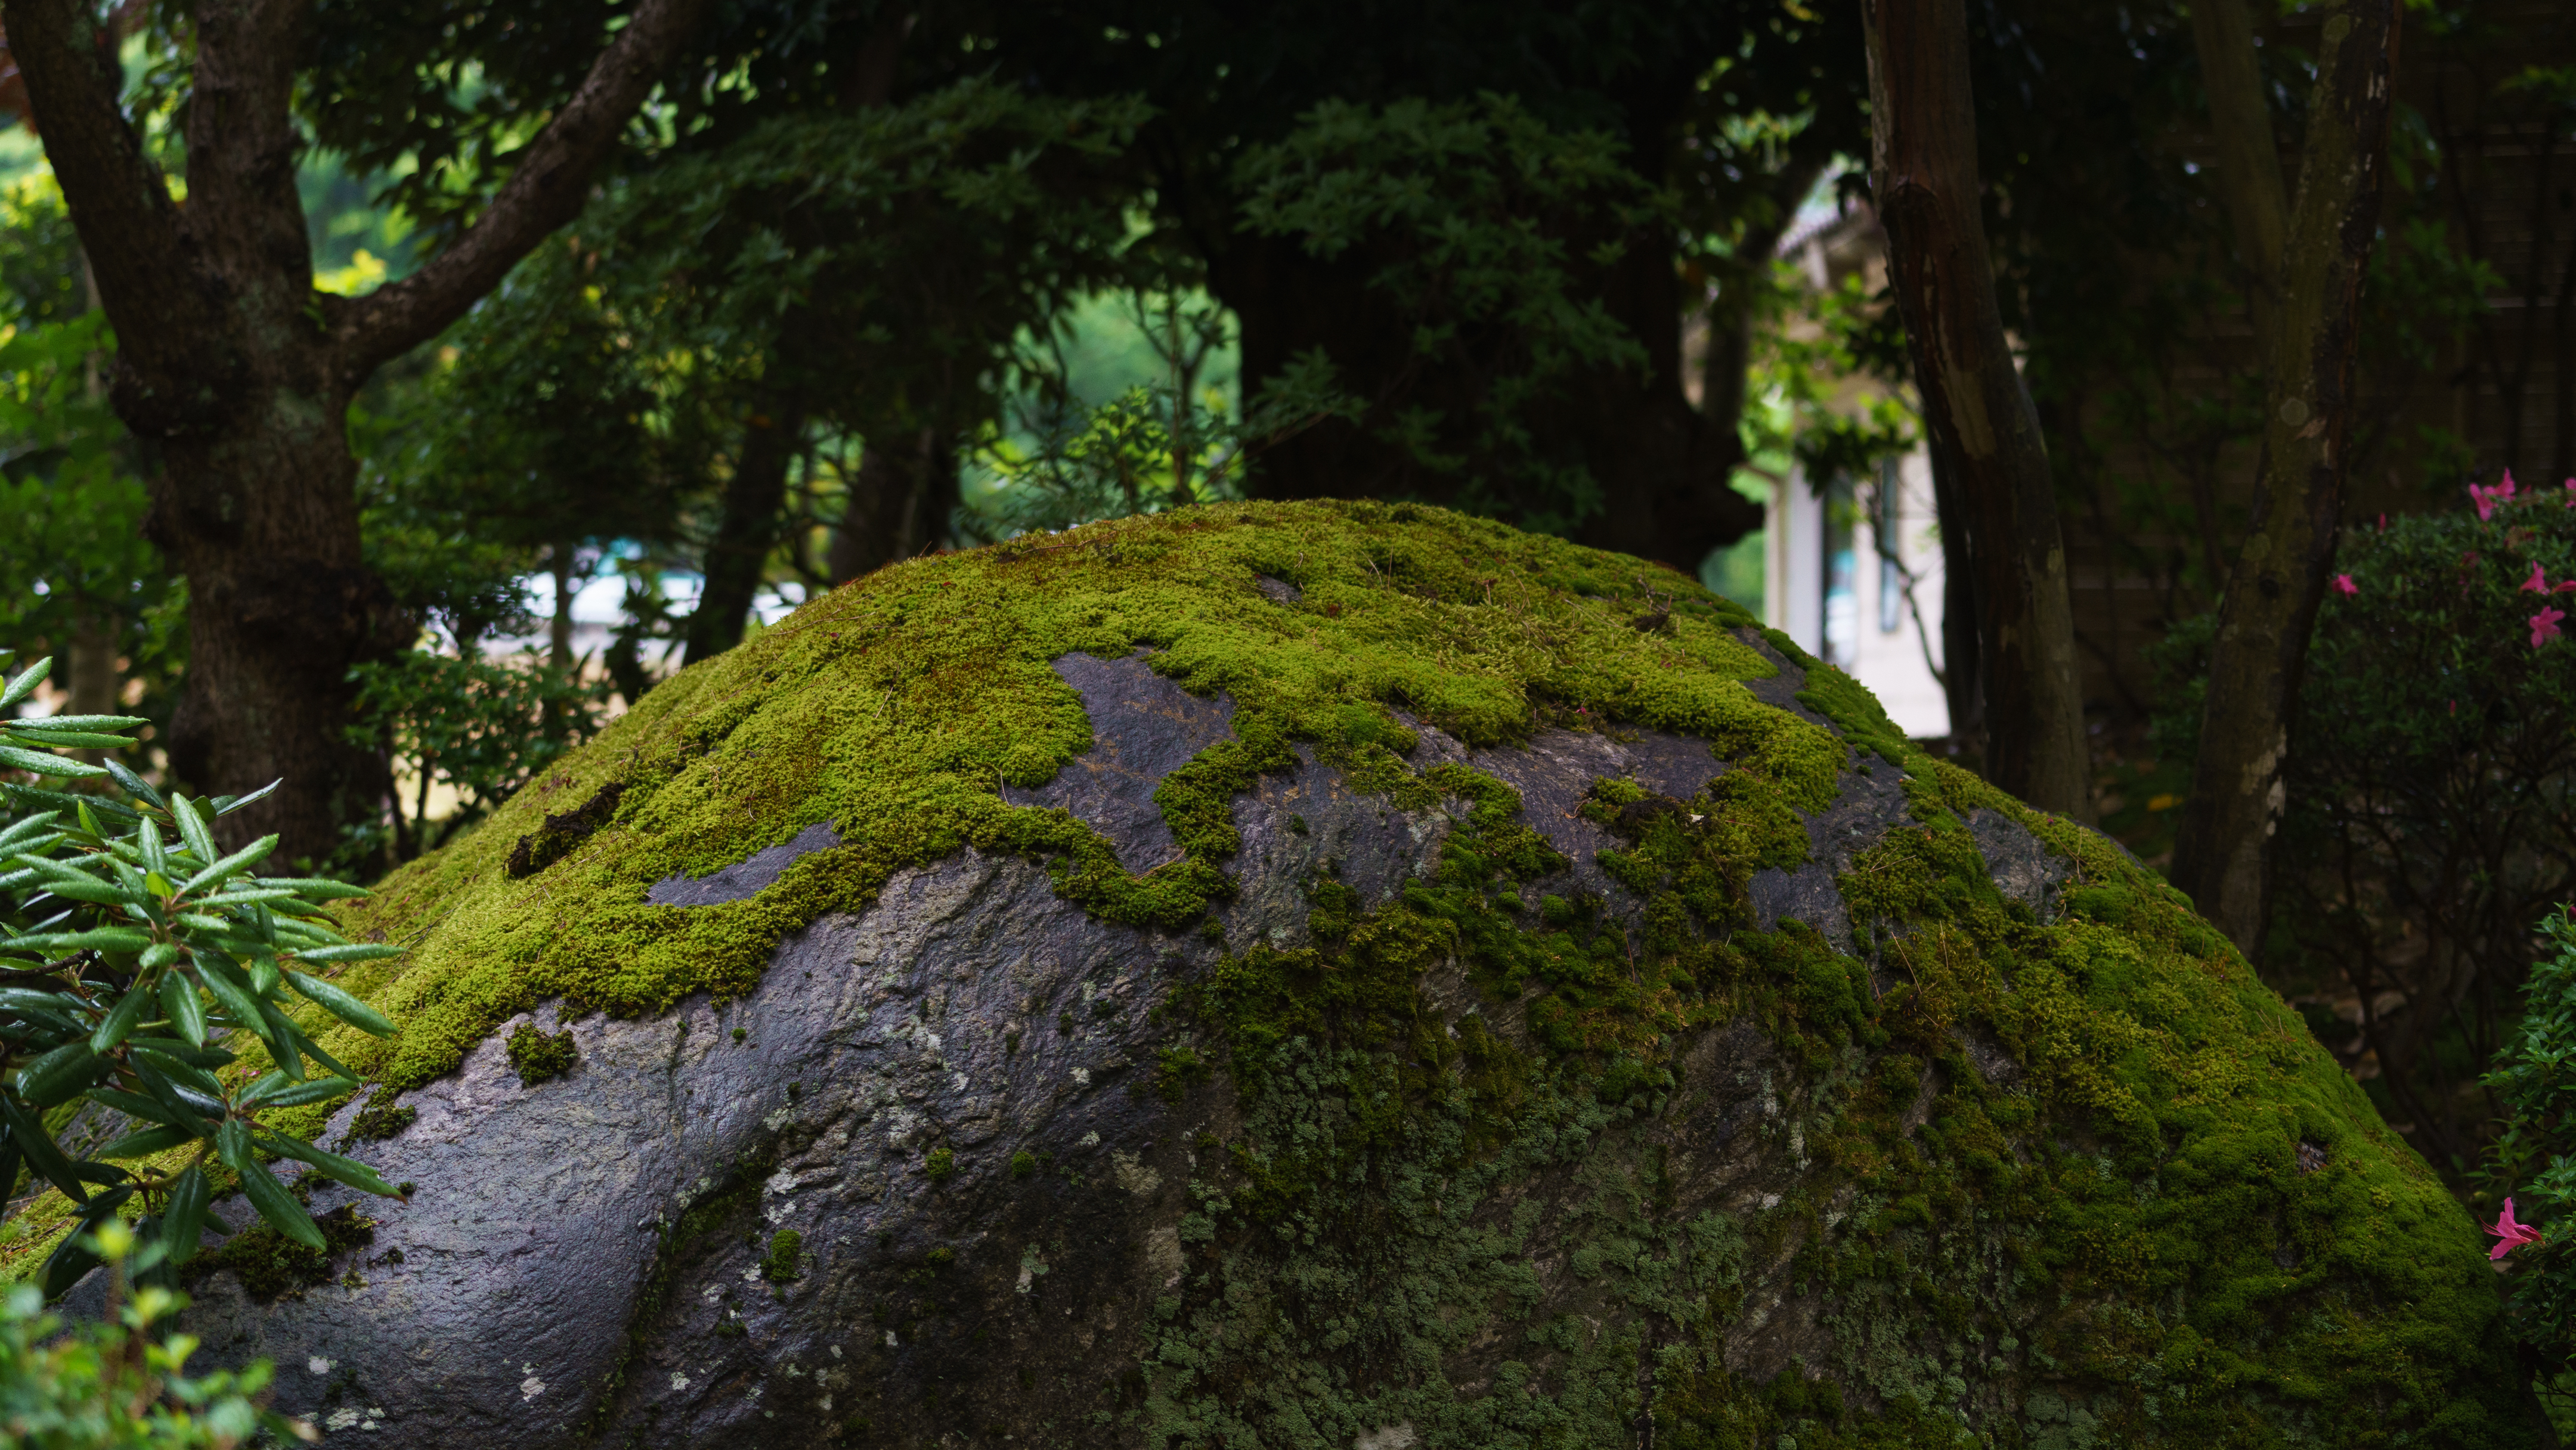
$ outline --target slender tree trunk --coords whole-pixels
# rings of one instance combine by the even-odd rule
[[[1984,762],[1986,741],[1985,699],[1977,604],[1975,553],[1970,541],[1973,515],[1952,481],[1939,453],[1930,459],[1943,560],[1943,682],[1953,751],[1978,764]]]
[[[780,405],[776,417],[756,411],[748,421],[732,475],[724,492],[718,533],[703,562],[705,586],[689,623],[686,659],[692,663],[730,649],[741,640],[770,553],[777,540],[790,467],[802,451],[805,418],[802,404],[791,399]]]
[[[925,428],[866,443],[844,517],[835,533],[829,564],[834,583],[845,582],[944,542],[947,520],[957,498],[953,446],[937,430]]]
[[[316,294],[295,168],[303,143],[290,109],[311,8],[298,0],[204,0],[190,11],[194,43],[185,120],[187,206],[180,207],[121,106],[122,73],[88,0],[4,0],[0,14],[118,346],[111,397],[122,420],[161,452],[146,531],[188,586],[191,657],[169,743],[175,772],[194,789],[239,793],[283,778],[280,791],[224,823],[229,835],[280,832],[284,859],[322,859],[340,845],[342,823],[368,816],[382,782],[365,751],[347,742],[350,664],[409,646],[413,629],[363,562],[345,421],[347,401],[379,365],[438,333],[582,204],[589,177],[711,0],[639,0],[575,91],[556,109],[476,222],[412,276],[355,299]]]
[[[1968,527],[1987,739],[1986,776],[2041,809],[2091,820],[2089,765],[2063,546],[2051,476],[2036,412],[2015,367],[2002,326],[1982,221],[1963,0],[1864,0],[1874,123],[1873,188],[1890,240],[1891,267],[1932,448]]]
[[[2219,154],[2218,176],[2242,262],[2250,279],[2249,298],[2258,348],[2273,337],[2281,255],[2288,223],[2286,193],[2245,0],[2193,0],[2189,11]]]
[[[2251,526],[2222,597],[2193,782],[2177,838],[2172,879],[2251,957],[2260,943],[2268,907],[2272,839],[2285,803],[2283,767],[2313,622],[2328,580],[2342,507],[2361,283],[2377,222],[2398,33],[2396,0],[2345,0],[2330,12],[2321,30],[2319,62],[2296,198],[2285,239],[2274,334],[2264,345],[2271,361],[2265,428],[2256,467]]]

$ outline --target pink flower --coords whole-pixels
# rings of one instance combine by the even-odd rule
[[[2497,485],[2484,488],[2474,484],[2468,486],[2482,522],[2490,519],[2495,505],[2514,496],[2516,487],[2508,468]]]
[[[2534,1228],[2515,1221],[2513,1201],[2509,1196],[2504,1202],[2502,1214],[2494,1225],[2486,1227],[2485,1231],[2501,1240],[2490,1252],[2491,1261],[2501,1260],[2511,1250],[2525,1244],[2536,1244],[2542,1242],[2541,1236]]]
[[[2565,481],[2565,488],[2567,493],[2566,506],[2571,509],[2576,509],[2576,477],[2571,477]]]
[[[2333,587],[2346,596],[2357,595],[2358,589],[2349,573],[2336,575]]]
[[[2519,592],[2532,592],[2546,594],[2550,592],[2541,563],[2535,560],[2532,565],[2531,574],[2519,588]]]
[[[2545,607],[2530,617],[2532,647],[2536,649],[2542,646],[2547,640],[2557,638],[2561,633],[2558,622],[2567,617],[2565,612],[2553,608]]]

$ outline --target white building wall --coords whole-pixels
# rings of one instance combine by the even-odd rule
[[[1864,505],[1850,531],[1849,595],[1829,597],[1830,568],[1827,547],[1831,522],[1825,502],[1796,471],[1774,485],[1766,524],[1765,621],[1786,633],[1804,649],[1842,667],[1875,694],[1897,726],[1915,738],[1945,736],[1949,731],[1946,697],[1926,655],[1923,630],[1931,633],[1930,659],[1938,659],[1942,611],[1942,563],[1927,455],[1917,452],[1896,461],[1892,474],[1891,542],[1903,571],[1884,568],[1876,543],[1877,511]],[[1905,596],[1905,574],[1913,580],[1911,608]]]

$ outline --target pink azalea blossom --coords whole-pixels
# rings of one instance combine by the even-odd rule
[[[2576,509],[2576,477],[2571,477],[2565,481],[2566,497],[2566,508]]]
[[[2474,484],[2468,486],[2482,522],[2490,519],[2495,505],[2514,496],[2516,487],[2508,468],[2498,483],[2491,487],[2484,487]]]
[[[2349,573],[2336,575],[2333,587],[2346,596],[2357,595],[2358,589]]]
[[[2532,647],[2536,649],[2541,647],[2547,640],[2557,638],[2561,633],[2558,622],[2567,617],[2565,612],[2553,608],[2545,607],[2530,617]]]
[[[2513,1201],[2509,1196],[2504,1202],[2502,1214],[2494,1225],[2486,1227],[2485,1231],[2501,1240],[2490,1252],[2491,1261],[2501,1260],[2511,1250],[2526,1244],[2535,1244],[2543,1241],[2536,1229],[2515,1221]]]
[[[2535,560],[2532,565],[2531,574],[2519,588],[2519,592],[2549,593],[2550,589],[2545,577],[2541,563]]]

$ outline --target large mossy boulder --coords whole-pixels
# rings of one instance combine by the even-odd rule
[[[673,679],[471,838],[394,876],[349,924],[409,951],[348,978],[403,1026],[394,1042],[324,1039],[382,1087],[310,1124],[417,1189],[408,1205],[315,1191],[344,1248],[325,1259],[240,1233],[195,1285],[210,1356],[279,1360],[282,1407],[390,1446],[1086,1445],[1247,1447],[2504,1446],[2531,1442],[2478,1234],[2441,1185],[2218,933],[2118,846],[1909,748],[1863,689],[1669,570],[1431,509],[1306,503],[1183,510],[889,567]]]

